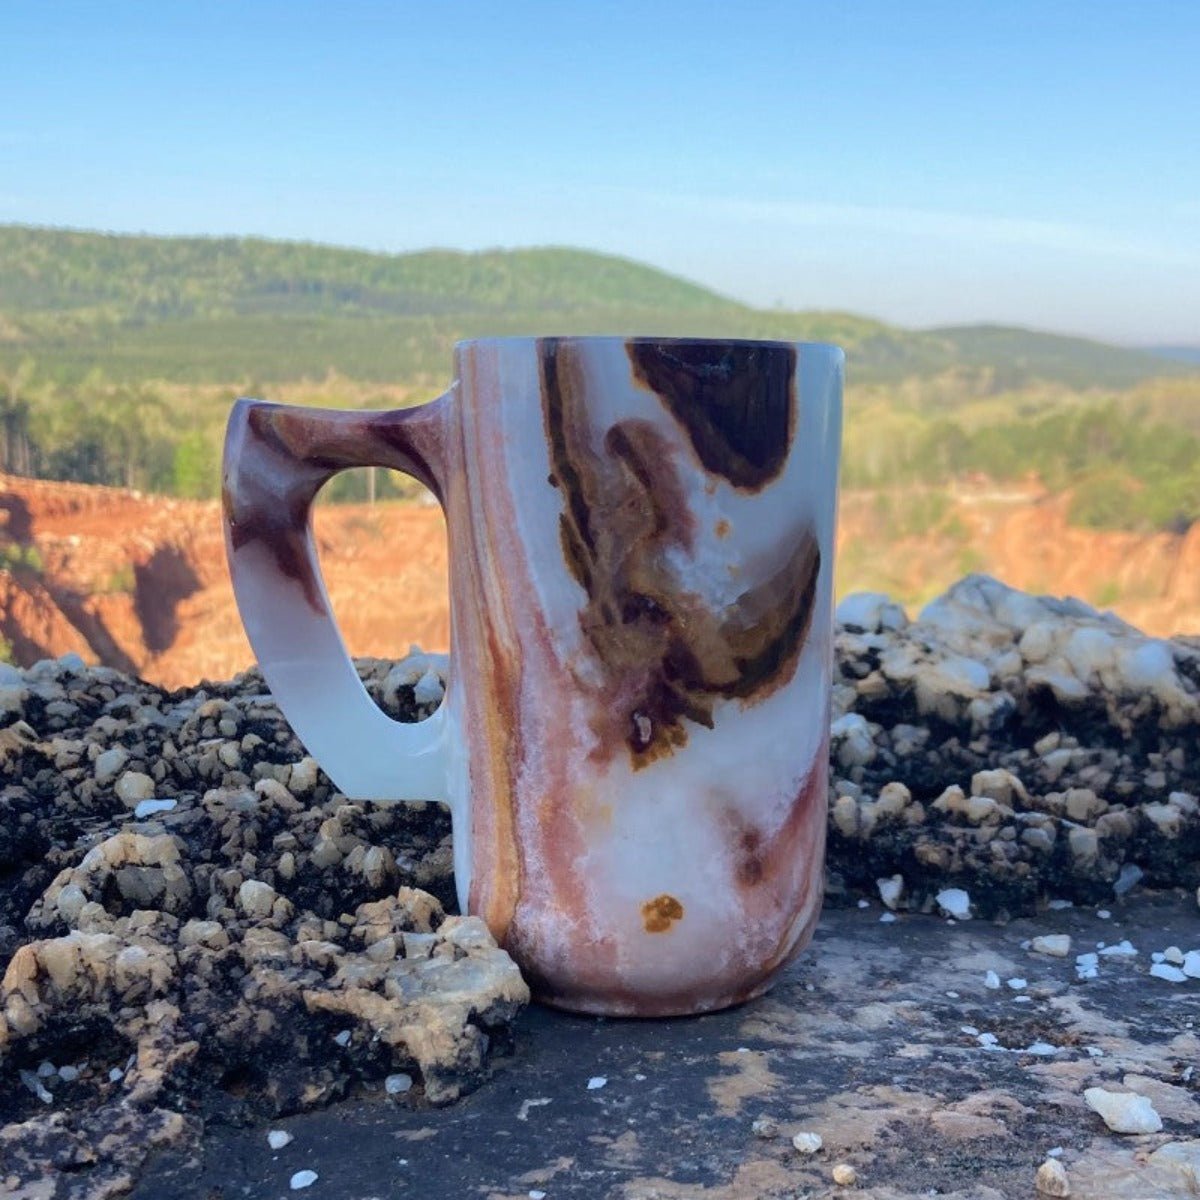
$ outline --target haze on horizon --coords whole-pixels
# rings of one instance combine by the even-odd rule
[[[837,11],[815,4],[757,3],[733,16],[714,5],[665,0],[652,6],[498,5],[462,0],[451,9],[355,1],[336,7],[268,0],[250,7],[15,2],[5,9],[7,122],[0,128],[0,221],[148,233],[249,234],[388,250],[567,244],[636,258],[760,307],[847,309],[909,326],[999,321],[1129,343],[1200,343],[1200,134],[1194,64],[1200,45],[1200,6],[1178,0],[1096,8],[1079,0],[970,7],[926,0],[902,10],[871,0]]]

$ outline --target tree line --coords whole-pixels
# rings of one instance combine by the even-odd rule
[[[1112,399],[1088,402],[1063,397],[1048,407],[1023,411],[1020,403],[936,415],[880,410],[849,414],[842,479],[847,487],[896,487],[911,484],[939,484],[959,477],[982,476],[1001,482],[1035,478],[1052,491],[1071,490],[1070,518],[1075,524],[1095,528],[1183,532],[1200,517],[1200,436],[1182,424],[1155,419],[1146,406]]]
[[[189,499],[210,499],[220,496],[220,463],[225,420],[234,398],[240,394],[263,394],[265,389],[256,385],[193,394],[148,383],[117,383],[95,370],[76,386],[41,378],[28,360],[6,376],[0,374],[0,472],[28,477],[118,487]],[[335,502],[411,498],[420,492],[420,486],[397,472],[343,472],[324,489],[323,498]],[[335,395],[325,401],[333,407],[356,406]]]
[[[1071,490],[1071,519],[1088,527],[1183,531],[1200,518],[1200,387],[1186,392],[1177,381],[1161,394],[1154,387],[1101,399],[1063,389],[1003,395],[954,405],[923,388],[921,397],[910,403],[889,389],[849,393],[843,463],[843,484],[853,488],[929,487],[972,475],[1007,481],[1035,477],[1053,491]],[[193,389],[145,382],[114,382],[95,370],[75,385],[42,376],[30,360],[0,377],[0,470],[12,474],[129,488],[186,498],[219,496],[221,440],[230,403],[238,393],[263,394],[262,387]],[[335,478],[324,495],[334,502],[415,496],[418,487],[397,473],[348,472]],[[427,398],[428,392],[380,394],[344,379],[330,383],[325,393],[296,396],[285,389],[266,389],[274,398],[343,407],[386,407]]]
[[[9,375],[0,398],[0,465],[7,473],[144,490],[188,497],[210,497],[219,491],[219,456],[210,434],[187,414],[176,411],[159,391],[149,384],[116,384],[95,373],[75,387],[61,388],[35,382],[31,368],[24,365]]]

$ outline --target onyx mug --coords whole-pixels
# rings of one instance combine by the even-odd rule
[[[652,1016],[704,1012],[757,996],[810,938],[822,897],[832,645],[832,583],[843,351],[828,345],[725,340],[566,337],[469,341],[456,346],[454,383],[439,400],[390,412],[325,411],[241,400],[231,412],[223,464],[226,543],[239,610],[266,681],[299,737],[345,796],[358,801],[444,801],[452,814],[456,880],[462,911],[480,915],[521,967],[537,998],[563,1008],[594,1013]],[[361,465],[400,469],[429,487],[444,507],[449,543],[451,666],[443,705],[419,724],[395,723],[365,693],[333,619],[311,532],[311,505],[334,473]]]

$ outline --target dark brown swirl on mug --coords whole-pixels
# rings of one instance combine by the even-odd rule
[[[572,344],[546,338],[540,344],[541,388],[553,483],[564,495],[559,524],[563,560],[588,597],[579,617],[580,627],[605,675],[593,725],[602,758],[624,743],[635,767],[641,767],[687,743],[685,719],[712,728],[714,707],[722,696],[755,704],[791,678],[811,622],[821,561],[815,529],[799,522],[770,574],[750,585],[735,602],[717,612],[692,593],[681,590],[665,558],[669,547],[691,550],[696,536],[695,519],[673,462],[671,439],[650,420],[626,419],[609,428],[598,446],[589,423],[585,375]]]
[[[794,346],[738,343],[678,341],[629,341],[627,349],[636,382],[655,393],[686,432],[700,461],[709,472],[722,476],[737,488],[755,492],[779,474],[787,457],[793,433],[795,408],[794,389],[796,354]]]

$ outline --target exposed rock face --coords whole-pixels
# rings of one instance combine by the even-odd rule
[[[830,890],[834,897],[877,893],[879,879],[904,898],[898,906],[930,911],[937,893],[951,886],[967,890],[976,917],[1026,913],[1051,896],[1084,901],[1112,900],[1119,878],[1157,886],[1200,884],[1200,765],[1195,754],[1200,726],[1200,641],[1153,639],[1077,601],[1027,596],[984,576],[970,576],[928,606],[912,624],[883,597],[849,597],[839,608],[831,756],[834,776],[829,844]]]
[[[20,663],[70,652],[171,686],[192,685],[205,676],[229,677],[252,662],[229,585],[217,503],[173,499],[110,488],[0,476],[0,542],[35,547],[45,567],[41,574],[0,571],[0,630]],[[1039,487],[1004,487],[980,481],[940,490],[953,506],[951,524],[966,529],[988,570],[1020,587],[1044,587],[1088,597],[1108,595],[1123,617],[1157,633],[1200,629],[1200,522],[1184,534],[1142,534],[1084,529],[1069,524],[1069,495],[1049,496]],[[440,650],[449,644],[445,527],[440,510],[420,505],[318,505],[315,525],[328,588],[349,644],[376,654],[401,654],[411,639]],[[838,554],[848,580],[882,578],[910,594],[955,577],[963,543],[931,532],[901,539],[879,527],[879,492],[843,491],[839,509]],[[855,570],[854,558],[886,567]]]
[[[0,1068],[15,1083],[0,1096],[0,1139],[13,1149],[5,1161],[28,1184],[53,1163],[83,1171],[102,1195],[154,1145],[184,1137],[198,1119],[238,1119],[299,1111],[402,1075],[414,1082],[396,1102],[442,1104],[477,1086],[529,993],[515,966],[478,919],[447,915],[440,900],[453,897],[448,821],[439,806],[376,807],[346,803],[298,746],[254,674],[214,689],[171,695],[115,673],[64,659],[0,678],[7,691],[0,818]],[[399,671],[384,663],[363,665],[372,692],[394,715],[415,719],[438,703],[444,660],[422,655]],[[131,777],[137,798],[152,792],[174,804],[140,822],[128,807]],[[92,1112],[80,1125],[65,1115]]]
[[[190,685],[206,677],[227,678],[254,662],[230,588],[218,501],[181,500],[112,488],[0,475],[0,546],[35,551],[40,568],[0,569],[0,635],[10,644],[14,661],[28,665],[44,657],[70,653],[171,686]],[[401,654],[413,638],[439,649],[449,644],[445,525],[440,510],[422,504],[318,505],[314,523],[327,585],[349,643],[382,654]]]
[[[366,1087],[405,1104],[444,1103],[479,1083],[527,993],[517,971],[476,920],[444,915],[453,904],[449,823],[441,806],[348,804],[304,753],[253,671],[230,683],[171,693],[69,655],[22,671],[0,666],[0,1138],[5,1167],[27,1181],[56,1163],[100,1194],[118,1192],[149,1148],[191,1137],[201,1122],[298,1111]],[[1080,604],[1026,597],[983,577],[969,577],[912,622],[884,598],[853,599],[838,631],[832,731],[828,893],[831,902],[882,897],[890,910],[934,911],[936,895],[960,888],[975,920],[1032,912],[1051,897],[1119,904],[1114,884],[1163,886],[1200,884],[1200,643],[1153,640]],[[440,699],[445,658],[417,654],[398,664],[363,659],[359,669],[377,702],[400,720],[425,716]]]

